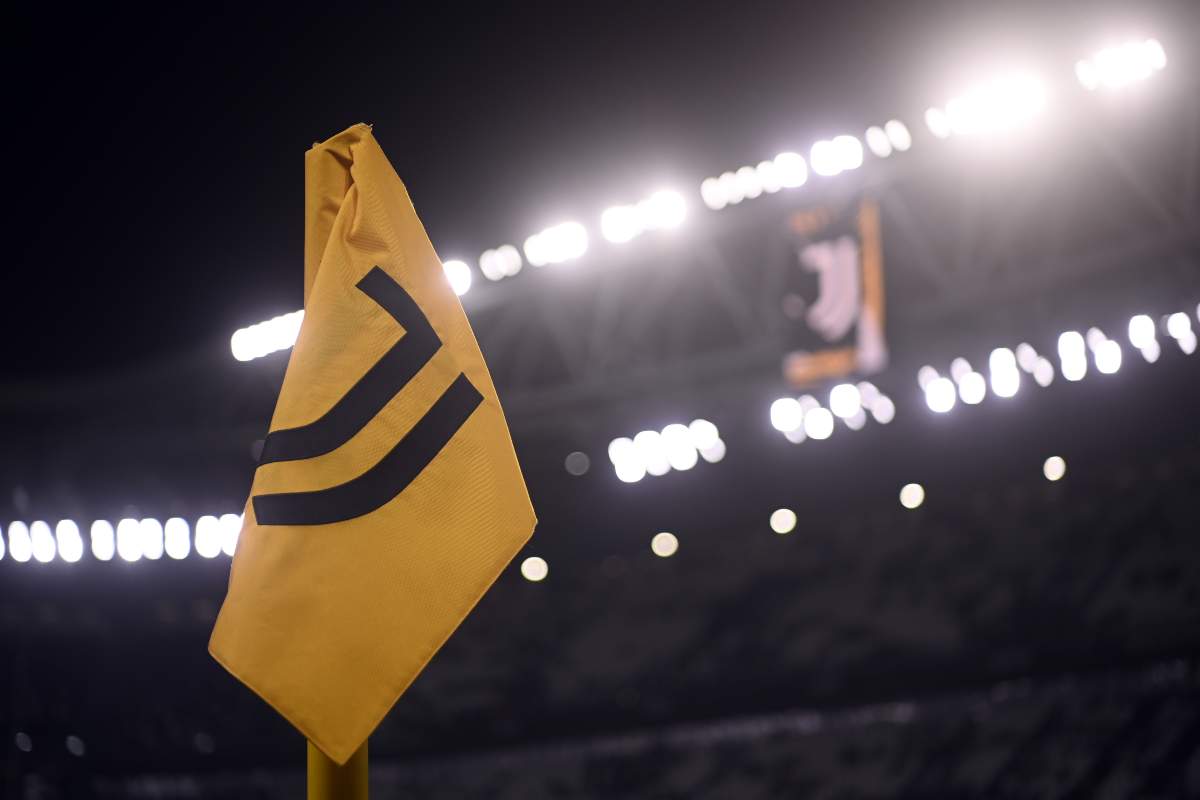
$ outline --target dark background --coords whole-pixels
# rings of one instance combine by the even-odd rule
[[[569,217],[593,230],[592,250],[577,265],[476,284],[463,301],[494,374],[541,523],[526,553],[549,560],[550,578],[532,585],[512,566],[371,739],[376,796],[582,797],[1193,796],[1200,792],[1200,524],[1200,372],[1163,332],[1161,360],[1147,365],[1124,338],[1130,314],[1195,313],[1200,296],[1200,112],[1194,3],[1133,4],[902,3],[397,5],[388,9],[189,7],[158,16],[121,8],[20,10],[7,22],[9,247],[0,314],[0,528],[12,521],[212,514],[241,508],[287,355],[240,364],[228,354],[232,330],[301,307],[303,150],[355,122],[372,122],[442,257],[466,259]],[[79,564],[0,563],[0,797],[298,797],[303,740],[208,657],[204,646],[223,593],[229,561],[97,562],[87,553]],[[766,423],[788,331],[770,287],[778,234],[791,211],[866,194],[881,201],[892,365],[872,379],[897,402],[896,422],[793,447]],[[1123,344],[1122,371],[1038,390],[1027,377],[1017,397],[932,415],[915,382],[917,368],[965,355],[980,370],[991,348],[1028,341],[1052,359],[1058,332],[1097,325]],[[704,211],[696,191],[702,178],[893,117],[904,119],[916,138],[911,153],[720,212]],[[1022,56],[1055,82],[1050,124],[1018,149],[930,137],[920,114],[952,94],[967,69]],[[604,451],[611,438],[698,417],[714,420],[730,450],[724,462],[629,485],[617,482]],[[680,237],[606,246],[595,233],[598,210],[666,184],[689,194],[693,211]],[[1083,93],[1070,72],[1075,59],[1128,32],[1164,41],[1167,70],[1117,95]],[[799,512],[797,532],[777,537],[766,519],[780,505]],[[679,555],[657,560],[647,546],[659,529],[679,535]],[[908,512],[895,499],[907,481],[925,484],[927,504]],[[1040,467],[1050,454],[1067,458],[1067,478],[1048,484]],[[568,476],[562,459],[576,449],[592,458],[586,476]],[[68,735],[87,744],[83,757],[63,747]]]

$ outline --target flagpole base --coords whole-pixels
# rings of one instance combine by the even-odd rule
[[[367,741],[352,755],[345,765],[339,765],[327,757],[310,740],[307,744],[307,800],[368,800],[368,746]]]

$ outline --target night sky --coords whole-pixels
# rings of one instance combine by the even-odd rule
[[[1,315],[5,381],[42,381],[166,360],[223,342],[235,328],[300,306],[302,262],[303,152],[309,145],[361,120],[374,124],[377,137],[405,182],[440,254],[473,262],[484,248],[512,242],[565,217],[589,220],[606,204],[632,200],[661,184],[693,191],[702,177],[895,114],[916,121],[924,105],[943,96],[954,69],[993,49],[1049,57],[1082,52],[1108,29],[1088,29],[1093,22],[1147,24],[1196,11],[1189,3],[1157,4],[1136,17],[1100,4],[1058,4],[1053,11],[1010,3],[697,3],[573,3],[403,4],[378,12],[337,4],[317,10],[201,9],[150,16],[109,6],[78,13],[54,7],[9,20],[5,63],[8,115],[9,253]]]

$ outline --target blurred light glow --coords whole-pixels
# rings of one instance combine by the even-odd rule
[[[452,289],[457,296],[463,296],[470,290],[472,283],[472,275],[471,268],[464,261],[453,259],[443,262],[443,270]]]
[[[527,238],[524,243],[525,259],[536,267],[560,263],[579,258],[587,252],[589,241],[587,231],[579,222],[567,221],[549,227]]]
[[[116,552],[115,535],[113,527],[107,520],[95,520],[90,527],[91,548],[93,556],[100,561],[110,561],[114,556]]]
[[[720,438],[718,428],[711,422],[704,419],[696,419],[691,422],[688,427],[692,445],[698,450],[702,450],[713,447]]]
[[[859,431],[865,426],[867,417],[865,412],[861,406],[853,415],[844,418],[845,424],[852,430]]]
[[[800,427],[803,423],[804,411],[799,401],[792,397],[778,398],[771,404],[769,414],[771,425],[777,430],[784,432],[792,431]]]
[[[1065,460],[1058,456],[1053,456],[1046,459],[1043,466],[1043,473],[1047,480],[1052,481],[1058,481],[1065,475],[1066,467]]]
[[[697,464],[698,458],[697,450],[691,440],[690,430],[685,425],[674,423],[665,427],[660,434],[660,440],[671,468],[680,471],[689,470]]]
[[[945,111],[938,107],[930,107],[925,113],[924,118],[927,127],[934,136],[941,139],[945,139],[949,137],[952,132],[949,119]]]
[[[1012,350],[1005,348],[995,348],[989,356],[989,365],[990,381],[993,392],[1001,398],[1011,398],[1018,392],[1020,385],[1020,376],[1015,355]]]
[[[830,410],[837,416],[844,419],[848,419],[862,412],[862,397],[857,387],[852,384],[844,383],[834,386],[830,393]]]
[[[1144,359],[1149,363],[1155,363],[1161,355],[1161,348],[1156,338],[1155,339],[1150,341],[1141,347],[1140,351]]]
[[[1016,359],[1019,366],[1022,370],[1028,373],[1032,373],[1036,366],[1038,358],[1038,354],[1034,348],[1027,343],[1023,342],[1016,348]]]
[[[1139,314],[1130,319],[1128,327],[1128,336],[1131,343],[1134,347],[1141,349],[1156,341],[1156,325],[1150,316],[1143,314]]]
[[[863,162],[863,150],[861,142],[855,136],[839,135],[830,140],[820,140],[813,145],[810,151],[810,163],[814,172],[821,176],[831,177],[846,171],[858,168]]]
[[[795,529],[797,522],[797,516],[795,512],[788,508],[779,508],[772,512],[770,516],[770,528],[777,534],[783,535],[791,532]]]
[[[520,568],[522,576],[527,580],[534,582],[539,582],[545,579],[548,574],[548,564],[543,558],[536,556],[530,556],[523,560]]]
[[[48,563],[54,560],[57,550],[57,546],[49,525],[45,522],[39,520],[32,523],[29,528],[33,558],[40,563]]]
[[[808,169],[805,159],[797,153],[788,151],[776,155],[774,162],[781,185],[785,188],[797,188],[807,183]]]
[[[960,398],[965,404],[974,405],[981,403],[986,395],[987,384],[983,375],[977,372],[972,371],[965,374],[959,383],[958,389]]]
[[[6,546],[5,541],[2,535],[0,535],[0,560],[2,560],[6,552]]]
[[[912,137],[906,125],[898,119],[892,119],[887,122],[884,127],[887,137],[896,151],[903,152],[909,150],[912,144]]]
[[[1157,39],[1127,41],[1122,44],[1102,49],[1088,58],[1077,61],[1075,67],[1076,76],[1082,86],[1089,91],[1120,88],[1145,79],[1165,68],[1167,62],[1165,50]]]
[[[781,190],[783,187],[782,177],[779,168],[774,161],[766,160],[761,162],[755,167],[759,182],[766,193],[775,193]]]
[[[146,559],[155,560],[160,559],[164,552],[163,529],[162,525],[156,518],[144,518],[139,523],[139,534],[141,538],[141,546],[142,554]]]
[[[923,390],[927,388],[928,384],[939,377],[938,371],[930,365],[923,365],[918,371],[917,377],[919,385]]]
[[[948,134],[967,135],[990,135],[1011,132],[1028,126],[1046,107],[1047,91],[1042,81],[1030,72],[1014,70],[998,74],[945,103],[943,114],[936,114],[932,108],[927,114],[926,121],[933,133],[944,138]]]
[[[727,197],[719,179],[712,177],[707,177],[701,184],[701,196],[702,200],[709,209],[714,211],[723,209],[728,203]]]
[[[746,199],[753,199],[762,194],[763,188],[760,182],[758,174],[755,168],[747,166],[742,166],[735,172],[735,176],[738,183],[741,195]]]
[[[190,540],[190,533],[188,524],[183,518],[173,517],[167,520],[164,527],[164,548],[167,555],[172,559],[179,560],[186,558],[190,552],[191,547]]]
[[[231,352],[238,361],[250,361],[293,346],[297,339],[304,317],[304,310],[298,310],[235,331],[230,340]]]
[[[928,382],[924,390],[926,403],[931,410],[937,413],[947,413],[956,405],[956,387],[950,379],[945,377],[938,377]]]
[[[78,526],[73,520],[60,520],[55,527],[55,537],[60,558],[69,563],[77,562],[82,558],[84,547]]]
[[[881,396],[871,405],[871,411],[872,415],[876,421],[881,424],[888,424],[894,419],[895,413],[895,406],[893,401],[887,396]]]
[[[512,244],[504,244],[497,248],[487,250],[480,256],[479,263],[480,270],[487,279],[494,281],[513,276],[519,273],[523,264],[519,251]]]
[[[1070,381],[1078,381],[1085,377],[1087,369],[1086,346],[1083,336],[1076,331],[1067,331],[1059,335],[1058,344],[1061,369],[1064,378]]]
[[[686,216],[686,203],[682,195],[675,191],[661,190],[634,205],[618,205],[606,209],[601,216],[601,234],[609,241],[615,243],[625,243],[647,231],[670,229],[682,224]]]
[[[1106,340],[1098,344],[1094,351],[1094,356],[1097,369],[1104,374],[1114,374],[1120,369],[1122,361],[1122,351],[1120,346],[1115,340]]]
[[[130,518],[126,518],[119,521],[116,528],[117,552],[122,559],[128,562],[135,562],[143,556],[139,524],[137,520]]]
[[[652,537],[651,546],[652,552],[657,556],[664,558],[671,557],[678,551],[679,543],[677,538],[673,533],[663,531],[656,534]]]
[[[803,419],[803,425],[805,433],[808,437],[817,440],[823,440],[830,437],[834,428],[834,417],[830,411],[824,408],[816,408],[804,414]]]
[[[925,491],[922,485],[918,483],[908,483],[902,487],[899,496],[900,501],[903,507],[910,510],[915,509],[923,504],[925,497]]]
[[[203,515],[196,521],[194,543],[196,552],[204,558],[209,559],[215,558],[221,551],[222,547],[220,522],[215,516]]]
[[[1183,312],[1177,312],[1170,315],[1167,320],[1166,327],[1169,335],[1178,340],[1182,340],[1192,333],[1191,322],[1189,316]]]
[[[663,447],[660,433],[652,430],[644,430],[634,436],[633,441],[640,461],[647,473],[656,477],[664,475],[670,470],[670,464],[666,456],[665,448]]]
[[[1189,331],[1187,335],[1178,339],[1178,345],[1183,353],[1189,355],[1195,352],[1197,348],[1197,338],[1195,334]]]
[[[1054,376],[1054,369],[1052,364],[1047,358],[1039,356],[1033,370],[1033,376],[1036,383],[1043,388],[1048,386],[1053,382]]]
[[[8,527],[8,546],[9,552],[14,561],[22,563],[28,562],[33,556],[32,543],[28,526],[22,521],[14,521]]]
[[[242,527],[242,517],[237,514],[227,513],[221,515],[218,519],[220,534],[221,550],[228,556],[234,555]]]
[[[726,451],[726,446],[723,440],[718,439],[709,446],[698,449],[702,458],[709,463],[718,463],[725,457]]]
[[[973,371],[969,362],[965,358],[959,357],[953,360],[950,367],[950,374],[955,382],[961,382],[964,376]]]
[[[868,147],[874,155],[880,158],[887,158],[893,153],[893,146],[887,134],[882,127],[872,126],[865,131],[865,140]]]

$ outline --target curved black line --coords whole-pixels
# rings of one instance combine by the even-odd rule
[[[343,444],[359,431],[406,385],[440,348],[441,342],[422,311],[408,293],[384,271],[376,265],[356,286],[392,316],[405,329],[402,338],[391,348],[320,418],[303,426],[269,432],[265,440],[259,464],[312,458],[330,452]]]
[[[430,409],[396,445],[377,464],[348,482],[324,490],[257,495],[252,498],[256,520],[261,525],[319,525],[347,520],[372,512],[402,492],[438,454],[481,403],[482,395],[461,372]]]

